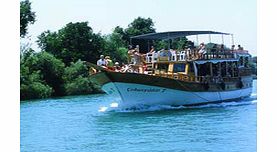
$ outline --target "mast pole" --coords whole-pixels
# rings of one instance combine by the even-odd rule
[[[209,43],[211,43],[211,34],[209,34]]]
[[[199,45],[198,36],[199,35],[196,35],[196,39],[197,45]]]
[[[224,46],[224,35],[222,33],[222,43]]]

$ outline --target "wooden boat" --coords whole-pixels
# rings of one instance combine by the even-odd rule
[[[94,65],[93,67],[99,71],[92,74],[92,78],[96,81],[107,94],[120,97],[122,101],[121,105],[123,106],[130,107],[140,105],[170,105],[174,106],[185,105],[199,105],[204,104],[238,100],[250,96],[252,92],[252,75],[248,64],[251,60],[251,55],[246,50],[235,50],[215,51],[207,48],[205,53],[200,56],[197,54],[193,53],[195,50],[172,51],[170,56],[159,56],[159,53],[147,53],[145,58],[146,60],[147,70],[138,72],[117,72],[105,69]],[[168,32],[147,34],[133,37],[133,38],[140,39],[150,40],[174,38],[192,35],[207,34],[212,34],[231,35],[227,33],[208,31],[181,31],[176,32]]]

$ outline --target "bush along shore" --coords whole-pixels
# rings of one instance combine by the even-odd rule
[[[79,60],[75,62],[71,62],[71,64],[67,66],[59,59],[55,58],[52,54],[43,51],[38,53],[31,53],[21,58],[20,71],[20,94],[21,100],[37,99],[44,98],[69,95],[81,95],[88,94],[101,93],[99,87],[89,78],[88,68],[83,61]]]

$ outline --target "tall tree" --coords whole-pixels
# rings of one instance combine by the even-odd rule
[[[147,18],[137,17],[139,18],[133,19],[135,20],[128,25],[128,28],[125,29],[125,32],[127,36],[126,39],[127,42],[131,43],[130,41],[130,37],[143,34],[154,33],[156,32],[154,27],[154,23],[152,19],[150,18],[145,19]],[[135,44],[140,46],[141,52],[145,53],[149,48],[148,43],[148,41],[140,40],[138,40],[134,39],[133,41],[132,39],[132,44]],[[153,45],[153,44],[150,40],[149,45]]]
[[[64,67],[65,67],[64,63],[60,60],[56,58],[51,54],[44,51],[41,51],[41,52],[29,54],[23,61],[23,57],[22,59],[22,63],[21,63],[23,66],[28,68],[30,72],[38,72],[40,76],[40,77],[43,81],[44,82],[52,88],[53,88],[53,95],[55,96],[59,96],[64,94],[62,84],[63,84],[63,80],[62,76],[64,72]]]
[[[32,12],[31,7],[31,2],[28,0],[24,0],[26,1],[21,1],[20,4],[20,37],[24,37],[27,33],[28,26],[29,24],[33,24],[35,21],[35,16],[36,18],[35,12]]]
[[[147,18],[147,19],[141,17],[137,17],[139,18],[134,19],[134,21],[128,25],[128,27],[125,31],[128,35],[129,36],[134,36],[142,34],[153,33],[155,32],[154,23],[151,18]]]
[[[118,33],[117,28],[112,32],[114,33],[111,34],[106,36],[105,39],[106,43],[105,44],[105,49],[104,54],[107,55],[111,56],[114,61],[125,62],[127,61],[127,45],[126,40],[125,42],[123,38],[124,34],[124,33]],[[120,31],[122,32],[124,30]]]
[[[100,55],[103,51],[105,42],[99,33],[97,34],[93,33],[92,28],[88,26],[88,22],[81,22],[73,23],[71,22],[57,32],[53,32],[47,31],[38,36],[38,44],[41,48],[41,49],[51,53],[57,57],[63,60],[66,65],[70,65],[70,62],[75,62],[79,59],[86,61],[92,62],[96,62]]]

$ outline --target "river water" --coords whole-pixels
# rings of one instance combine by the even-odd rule
[[[163,106],[141,107],[137,109],[121,109],[118,105],[116,99],[103,94],[99,95],[64,97],[66,98],[38,100],[25,102],[20,103],[20,147],[22,152],[106,152],[112,151],[119,152],[143,152],[147,151],[156,152],[232,152],[252,152],[256,151],[257,112],[256,81],[254,81],[253,88],[253,93],[250,97],[239,102],[232,102],[191,107],[177,107]]]

